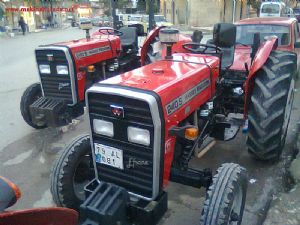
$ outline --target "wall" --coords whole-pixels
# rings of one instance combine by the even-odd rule
[[[233,0],[161,0],[160,4],[161,10],[161,14],[165,15],[168,21],[172,22],[177,25],[185,24],[189,26],[210,26],[218,22],[232,22],[233,18]],[[235,22],[243,18],[246,18],[247,12],[247,0],[236,0],[236,5]],[[175,7],[175,14],[173,17],[173,3]]]

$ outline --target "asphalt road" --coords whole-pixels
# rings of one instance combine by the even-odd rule
[[[0,75],[1,79],[0,86],[0,138],[0,175],[10,178],[21,188],[23,194],[22,198],[12,209],[21,209],[33,207],[40,207],[53,205],[49,187],[49,177],[52,164],[64,147],[68,143],[77,136],[84,133],[88,133],[87,119],[83,116],[73,124],[63,128],[55,129],[35,130],[28,126],[22,119],[19,108],[20,97],[27,86],[38,81],[34,55],[34,48],[40,45],[84,37],[84,32],[75,27],[64,30],[49,31],[12,38],[0,38]],[[285,162],[290,159],[292,142],[295,132],[295,127],[300,111],[300,93],[296,92],[291,121],[288,133],[286,148],[281,161],[276,164],[268,164],[255,161],[248,155],[245,145],[245,135],[241,133],[232,142],[218,142],[202,159],[193,159],[191,163],[193,167],[204,168],[210,167],[214,170],[224,162],[236,162],[247,168],[249,172],[249,184],[246,208],[243,224],[250,225],[259,224],[263,221],[270,200],[275,196],[277,191],[283,188],[282,183],[282,178],[285,173]],[[167,189],[169,196],[169,209],[164,218],[159,224],[174,225],[198,224],[205,195],[205,191],[177,184],[171,184]],[[295,85],[299,87],[299,82]]]

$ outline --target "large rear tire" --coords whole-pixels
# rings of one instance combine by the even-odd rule
[[[84,186],[95,177],[95,174],[92,166],[91,155],[91,151],[90,140],[89,135],[84,135],[77,138],[68,146],[67,146],[63,152],[54,164],[50,178],[51,182],[51,191],[53,199],[57,206],[60,206],[74,209],[78,211],[80,206],[85,199],[84,190]]]
[[[202,225],[223,225],[234,224],[241,225],[244,210],[246,197],[248,179],[246,170],[242,167],[237,164],[231,163],[226,163],[217,169],[217,174],[213,177],[213,181],[207,192],[206,200],[205,200],[202,212],[200,223]]]
[[[274,161],[278,160],[282,152],[284,146],[293,103],[294,89],[294,81],[293,77],[296,70],[296,55],[292,53],[286,52],[273,51],[265,64],[257,73],[254,82],[254,86],[249,107],[248,117],[249,121],[247,144],[249,153],[259,160],[267,160]]]
[[[30,114],[29,106],[35,101],[41,97],[42,97],[42,92],[40,83],[35,83],[31,85],[24,91],[24,92],[22,96],[20,104],[20,108],[21,114],[25,122],[30,126],[36,129],[42,129],[48,127],[45,125],[41,126],[33,123],[32,118]]]

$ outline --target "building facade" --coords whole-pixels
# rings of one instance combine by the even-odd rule
[[[247,0],[160,0],[160,13],[166,16],[167,20],[176,25],[186,25],[191,27],[204,26],[210,26],[218,22],[231,22],[240,20],[247,17]]]
[[[73,16],[71,17],[77,18],[77,16],[86,15],[88,10],[88,15],[92,15],[91,14],[90,2],[86,0],[47,0],[0,0],[0,26],[7,26],[11,28],[18,28],[19,26],[18,22],[21,16],[24,18],[25,22],[28,26],[29,33],[37,29],[44,28],[50,24],[50,22],[56,26],[60,26],[67,21],[68,17]],[[33,8],[39,8],[56,9],[54,10],[43,11],[35,10],[30,10],[31,6]],[[72,9],[72,11],[59,11],[58,8]]]

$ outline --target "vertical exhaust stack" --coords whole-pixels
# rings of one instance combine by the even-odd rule
[[[179,39],[179,30],[171,28],[165,28],[160,30],[159,37],[162,44],[166,44],[167,50],[166,59],[172,59],[172,48],[173,44],[177,43]]]

